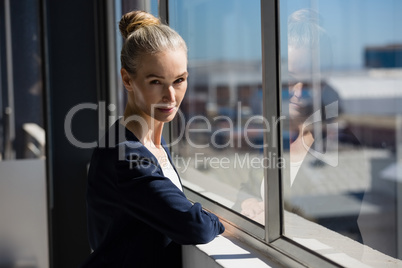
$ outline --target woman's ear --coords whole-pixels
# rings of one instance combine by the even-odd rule
[[[131,80],[132,82],[132,79],[130,75],[127,71],[126,69],[122,68],[121,69],[121,75],[123,83],[127,91],[131,91],[133,90]]]

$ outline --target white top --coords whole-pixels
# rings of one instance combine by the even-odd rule
[[[291,162],[290,169],[290,185],[291,187],[295,179],[299,169],[302,164],[303,161],[298,161],[300,162]]]
[[[302,164],[303,161],[298,161],[300,162],[291,162],[290,171],[290,187],[292,187],[292,185],[295,179],[299,169]],[[262,181],[260,189],[260,193],[263,200],[264,200],[264,179],[262,179]]]
[[[166,152],[167,151],[163,150],[165,154],[166,158],[167,161],[164,161],[164,163],[160,163],[164,176],[168,178],[182,191],[183,191],[178,175],[173,167],[170,162]]]

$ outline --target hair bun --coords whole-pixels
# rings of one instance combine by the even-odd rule
[[[154,25],[160,25],[161,23],[159,19],[155,17],[151,14],[144,11],[133,11],[123,15],[119,23],[119,28],[123,38],[127,39],[127,38],[131,33],[140,28],[145,26]]]

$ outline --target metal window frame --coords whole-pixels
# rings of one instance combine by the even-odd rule
[[[5,121],[7,125],[6,127],[4,159],[9,159],[11,160],[16,158],[16,154],[15,149],[13,144],[16,137],[15,114],[14,92],[13,53],[12,35],[11,16],[11,0],[5,0],[4,3],[4,11],[5,36],[6,40],[5,41],[7,77],[7,98],[6,117]]]
[[[279,10],[279,1],[267,1],[261,0],[261,30],[262,52],[262,63],[263,112],[263,116],[267,119],[272,117],[276,120],[280,117],[281,105],[280,67]],[[264,197],[267,202],[265,202],[265,220],[266,224],[265,233],[265,240],[267,243],[272,242],[281,237],[282,231],[283,214],[281,178],[281,169],[275,166],[270,168],[265,168],[264,173]],[[271,155],[282,156],[281,129],[281,123],[279,120],[278,127],[271,126],[272,130],[264,132],[264,144],[269,146],[264,148],[264,157],[269,159]]]

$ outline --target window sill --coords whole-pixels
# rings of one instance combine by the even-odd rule
[[[300,244],[331,260],[332,260],[346,267],[360,267],[364,268],[373,267],[402,267],[402,261],[396,259],[378,251],[340,234],[315,223],[309,221],[293,213],[285,212],[286,223],[287,237]]]
[[[306,266],[296,261],[298,254],[293,252],[288,248],[288,243],[281,241],[273,241],[272,246],[267,246],[266,250],[257,249],[258,247],[251,246],[238,236],[238,232],[235,227],[225,223],[226,229],[225,233],[219,236],[208,244],[200,245],[191,245],[183,246],[183,267],[199,268],[212,267],[223,267],[227,268],[248,267],[258,268],[267,267],[275,268],[284,267],[304,267]],[[359,267],[363,268],[372,267],[402,267],[402,262],[364,245],[312,222],[306,220],[294,214],[288,213],[287,217],[293,217],[293,222],[298,222],[297,226],[286,226],[292,231],[287,235],[294,241],[320,254],[329,259],[346,267]],[[306,230],[310,231],[306,235]]]
[[[209,243],[201,245],[189,245],[183,246],[183,267],[199,268],[214,267],[241,268],[247,267],[258,268],[278,268],[283,267],[270,260],[252,248],[242,243],[225,232],[225,234],[219,236]]]

